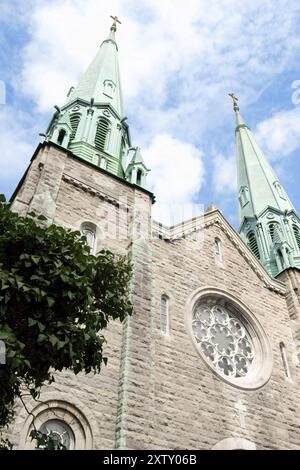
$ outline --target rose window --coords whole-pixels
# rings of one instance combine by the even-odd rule
[[[58,444],[62,444],[67,450],[74,448],[75,439],[74,434],[72,430],[68,424],[61,420],[56,419],[52,419],[45,422],[41,427],[39,431],[49,437],[51,437],[54,442]]]
[[[238,378],[246,376],[254,359],[254,347],[250,336],[244,325],[234,312],[226,306],[206,303],[198,306],[194,311],[192,322],[192,328],[196,343],[199,349],[218,372],[228,377],[234,378]]]

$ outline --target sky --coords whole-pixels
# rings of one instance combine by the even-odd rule
[[[108,34],[111,23],[110,15],[118,15],[122,22],[118,27],[117,36],[124,102],[133,144],[141,147],[145,162],[151,169],[148,179],[148,188],[155,193],[154,216],[168,224],[168,207],[206,207],[212,203],[218,207],[233,226],[238,228],[236,182],[235,140],[234,133],[235,123],[231,100],[227,94],[232,91],[238,96],[241,114],[252,130],[299,214],[300,210],[300,38],[300,0],[253,0],[247,3],[236,0],[112,0],[0,0],[0,192],[10,197],[28,165],[34,150],[41,140],[39,133],[44,132],[54,111],[54,105],[63,106],[69,87],[74,86],[93,58],[102,41]],[[183,212],[178,210],[178,218],[190,216],[188,209]]]

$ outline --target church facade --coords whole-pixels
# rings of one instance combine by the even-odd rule
[[[26,406],[31,413],[20,407],[9,437],[19,449],[33,448],[29,436],[34,414],[36,427],[53,435],[71,449],[300,449],[300,220],[292,204],[239,112],[237,100],[233,94],[236,128],[240,222],[239,235],[230,225],[218,209],[211,205],[202,216],[168,228],[152,220],[151,212],[154,196],[146,187],[147,168],[140,149],[132,145],[129,128],[123,107],[118,60],[115,19],[108,37],[102,44],[94,60],[76,87],[69,91],[66,103],[62,108],[58,107],[41,144],[37,147],[30,164],[12,198],[12,209],[25,216],[30,210],[42,213],[53,223],[83,232],[94,254],[103,248],[127,255],[133,264],[132,298],[135,313],[123,323],[111,323],[106,333],[108,364],[99,375],[75,376],[68,372],[57,374],[55,383],[43,388],[39,403],[29,399]]]

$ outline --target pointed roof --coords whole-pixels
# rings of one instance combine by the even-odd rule
[[[144,165],[145,165],[144,162],[141,152],[141,148],[136,146],[135,151],[130,163],[135,164],[140,163]]]
[[[267,159],[257,143],[255,138],[249,126],[246,124],[241,115],[235,98],[234,105],[234,109],[236,116],[236,144],[237,160],[238,182],[238,189],[241,202],[239,209],[239,218],[241,225],[245,217],[253,217],[257,216],[265,209],[269,206],[282,212],[286,211],[295,210],[285,191],[279,182]],[[243,198],[243,192],[245,193]]]
[[[146,166],[144,162],[144,160],[141,153],[141,148],[139,147],[135,147],[134,150],[135,150],[132,158],[128,166],[131,165],[129,166],[140,164],[142,165],[149,171]]]
[[[89,101],[93,98],[95,103],[110,104],[121,118],[123,115],[123,101],[121,87],[119,66],[118,59],[118,47],[115,39],[116,23],[111,26],[109,35],[102,43],[94,59],[86,71],[81,78],[78,84],[70,94],[68,98],[68,103],[78,98]]]

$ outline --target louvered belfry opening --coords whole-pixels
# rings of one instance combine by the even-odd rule
[[[300,250],[300,232],[299,228],[295,225],[293,225],[293,230],[297,245]]]
[[[98,123],[95,138],[95,146],[97,150],[104,151],[106,150],[107,138],[109,130],[109,124],[106,120],[102,119],[100,119]]]
[[[76,134],[80,119],[80,114],[74,114],[70,116],[70,119],[72,130],[70,137],[70,141],[74,140]]]
[[[274,238],[274,235],[275,227],[278,227],[278,223],[271,223],[269,226],[270,235],[273,242]]]
[[[253,253],[256,257],[258,259],[260,259],[260,255],[258,247],[256,238],[254,232],[251,232],[248,236],[248,243],[247,243],[249,247]]]

